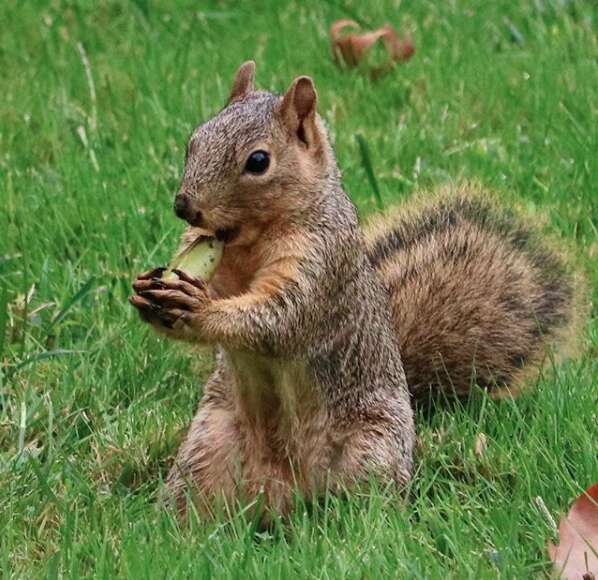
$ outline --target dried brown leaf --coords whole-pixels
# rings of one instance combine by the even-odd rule
[[[333,55],[337,61],[354,68],[364,61],[376,43],[381,42],[387,54],[387,60],[382,65],[373,67],[372,73],[378,74],[390,70],[396,62],[402,62],[407,60],[415,53],[415,48],[410,37],[400,38],[394,28],[388,23],[377,30],[361,32],[359,24],[352,20],[344,19],[333,22],[330,30],[330,35]]]
[[[591,580],[598,574],[598,484],[597,482],[576,499],[571,508],[567,517],[561,519],[559,526],[559,544],[556,546],[549,541],[548,545],[548,552],[557,572],[561,578],[572,580]]]

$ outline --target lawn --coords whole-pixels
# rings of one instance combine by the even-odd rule
[[[547,512],[556,518],[583,489],[598,480],[598,326],[594,307],[582,357],[546,374],[519,399],[496,402],[481,396],[464,405],[417,418],[420,444],[415,478],[406,498],[376,487],[310,511],[299,505],[291,519],[262,534],[242,515],[182,526],[155,502],[175,449],[194,411],[211,358],[155,337],[126,303],[134,274],[168,260],[182,226],[172,212],[173,195],[180,179],[187,137],[194,126],[224,105],[236,66],[250,57],[257,61],[257,86],[281,92],[299,73],[313,76],[319,91],[320,111],[332,129],[346,188],[364,216],[377,208],[355,135],[365,138],[385,206],[450,180],[472,178],[495,190],[505,203],[524,205],[562,245],[569,245],[588,274],[590,294],[597,299],[598,219],[598,7],[592,0],[480,1],[274,1],[37,1],[0,3],[0,404],[0,577],[200,578],[209,577],[304,578],[530,578],[549,574],[545,543],[552,533]],[[346,16],[376,27],[387,20],[413,33],[416,55],[385,78],[373,82],[359,72],[338,69],[329,55],[328,26]]]

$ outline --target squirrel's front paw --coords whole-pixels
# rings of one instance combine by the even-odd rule
[[[210,299],[205,283],[200,279],[191,277],[178,270],[174,270],[179,279],[163,279],[159,278],[164,268],[158,268],[140,275],[132,285],[136,293],[129,298],[130,303],[138,309],[142,318],[151,324],[160,332],[170,337],[197,342],[202,340],[201,325],[201,316]]]

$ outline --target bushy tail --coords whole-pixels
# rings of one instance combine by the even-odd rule
[[[439,391],[460,396],[467,395],[473,383],[500,394],[505,386],[514,394],[538,372],[545,360],[555,360],[549,353],[562,357],[577,354],[585,311],[582,278],[571,272],[565,259],[511,212],[499,209],[476,185],[444,190],[425,205],[400,206],[388,214],[375,218],[366,229],[369,257],[383,278],[392,297],[393,315],[400,341],[404,366],[411,393],[419,400]]]

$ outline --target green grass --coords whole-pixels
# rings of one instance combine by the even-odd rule
[[[55,2],[5,2],[0,5],[0,207],[0,577],[197,577],[438,578],[535,577],[549,572],[544,546],[551,529],[535,500],[539,496],[555,518],[581,489],[598,480],[598,328],[594,309],[584,357],[557,369],[515,402],[480,400],[417,422],[422,442],[415,479],[406,500],[387,490],[371,490],[309,513],[299,506],[290,521],[261,536],[242,515],[183,526],[155,505],[163,477],[200,394],[199,385],[209,370],[209,360],[153,336],[126,303],[130,282],[137,272],[168,260],[181,226],[171,210],[190,130],[224,104],[235,69],[247,57],[258,61],[258,86],[281,92],[299,73],[312,75],[319,90],[321,111],[332,129],[346,187],[363,215],[377,209],[374,182],[385,206],[450,179],[476,178],[505,199],[547,216],[547,228],[576,251],[588,271],[594,300],[598,286],[598,131],[598,10],[592,1],[540,0],[533,2],[344,1],[177,2],[175,7],[154,0]],[[333,66],[326,32],[331,21],[348,15],[376,26],[387,20],[412,31],[417,49],[415,58],[378,82]],[[488,436],[487,452],[479,456],[473,451],[480,432]],[[373,169],[368,169],[355,135],[362,135]],[[89,61],[90,84],[81,50]]]

